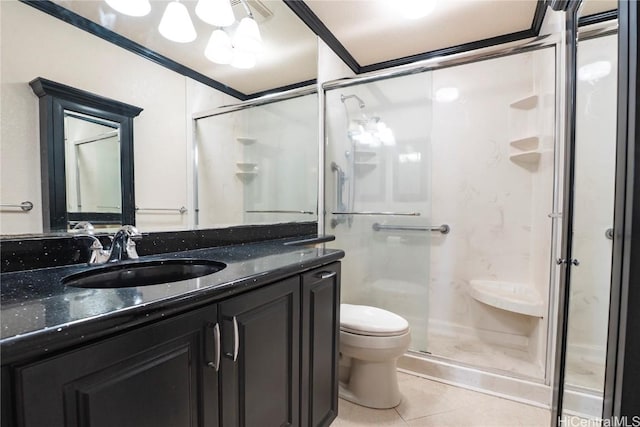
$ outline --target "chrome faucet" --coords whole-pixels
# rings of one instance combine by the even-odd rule
[[[141,234],[136,227],[129,225],[124,225],[115,234],[109,251],[110,253],[106,262],[109,263],[132,259],[138,259],[139,257],[136,250],[136,245],[134,239],[141,238]]]
[[[101,264],[139,258],[136,249],[136,245],[134,239],[139,239],[142,235],[135,226],[127,225],[123,225],[116,233],[113,237],[109,236],[112,242],[110,248],[105,249],[99,239],[93,235],[93,227],[83,227],[82,229],[85,233],[76,235],[75,238],[89,238],[93,241],[89,248],[90,254],[88,264]]]

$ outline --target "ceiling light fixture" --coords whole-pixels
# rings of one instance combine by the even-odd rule
[[[205,49],[205,56],[212,62],[220,64],[229,64],[232,62],[234,55],[232,44],[229,35],[224,30],[218,29],[213,32]]]
[[[151,6],[149,0],[106,0],[107,4],[116,11],[126,15],[137,17],[144,16],[148,14],[151,10]]]
[[[244,6],[248,16],[242,19],[239,24],[234,35],[233,42],[234,47],[242,51],[256,54],[260,52],[262,48],[262,38],[258,26],[248,5],[245,0],[240,0],[243,5]]]
[[[163,15],[158,28],[159,32],[166,38],[172,41],[182,43],[187,43],[196,39],[197,35],[187,9],[185,5],[176,0],[168,4]]]
[[[195,9],[196,15],[203,21],[211,25],[222,27],[226,27],[231,25],[235,22],[235,18],[230,1],[231,0],[199,0]]]
[[[597,61],[581,66],[578,70],[578,80],[593,83],[606,76],[610,74],[612,69],[611,62],[607,61]]]

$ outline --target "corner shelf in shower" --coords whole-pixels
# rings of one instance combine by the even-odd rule
[[[538,150],[531,150],[533,151],[528,151],[517,153],[511,154],[509,157],[511,161],[524,163],[531,164],[535,164],[539,162],[542,153]]]
[[[356,150],[355,152],[354,150],[356,163],[362,162],[366,162],[370,161],[373,157],[377,155],[377,151],[365,150]]]
[[[536,164],[539,162],[542,152],[540,148],[540,140],[538,136],[527,137],[510,141],[510,145],[513,149],[509,157],[511,161],[529,164]]]
[[[254,171],[237,171],[235,173],[237,177],[243,180],[248,180],[254,178],[256,175],[257,177],[258,172]]]
[[[243,144],[246,145],[254,144],[257,140],[256,138],[246,137],[236,137],[236,139],[238,142]]]
[[[527,284],[521,283],[481,280],[470,280],[469,294],[475,299],[483,303],[506,311],[534,317],[544,317],[544,303],[537,290],[532,286]]]
[[[515,101],[510,104],[511,108],[522,110],[530,110],[536,108],[538,104],[538,95],[531,95],[524,98]]]
[[[237,162],[236,164],[240,172],[256,172],[257,167],[257,163],[245,162]]]
[[[540,144],[539,136],[533,136],[510,141],[510,146],[518,150],[525,151],[533,151],[538,149]]]
[[[357,161],[353,164],[358,168],[367,169],[374,168],[378,166],[378,162],[368,161]]]

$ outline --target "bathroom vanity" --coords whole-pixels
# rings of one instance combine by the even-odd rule
[[[95,289],[74,288],[60,284],[62,278],[94,267],[66,266],[2,274],[2,427],[65,426],[320,426],[329,425],[337,413],[337,380],[340,268],[343,251],[285,244],[279,240],[275,241],[146,256],[145,260],[197,258],[216,261],[227,266],[220,271],[200,278],[135,288]]]

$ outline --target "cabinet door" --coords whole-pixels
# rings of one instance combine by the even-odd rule
[[[218,427],[218,387],[215,360],[216,352],[214,334],[217,311],[214,306],[159,322],[53,358],[17,369],[16,376],[18,387],[17,412],[18,426],[30,427],[59,426],[72,427],[188,427]]]
[[[337,417],[338,393],[339,321],[340,287],[340,263],[335,263],[312,271],[303,275],[302,298],[302,335],[301,426],[328,426]]]
[[[219,309],[223,340],[223,352],[221,378],[222,425],[226,427],[242,426],[259,427],[299,426],[299,375],[300,361],[299,332],[300,310],[300,278],[297,276],[234,298],[219,304]]]

